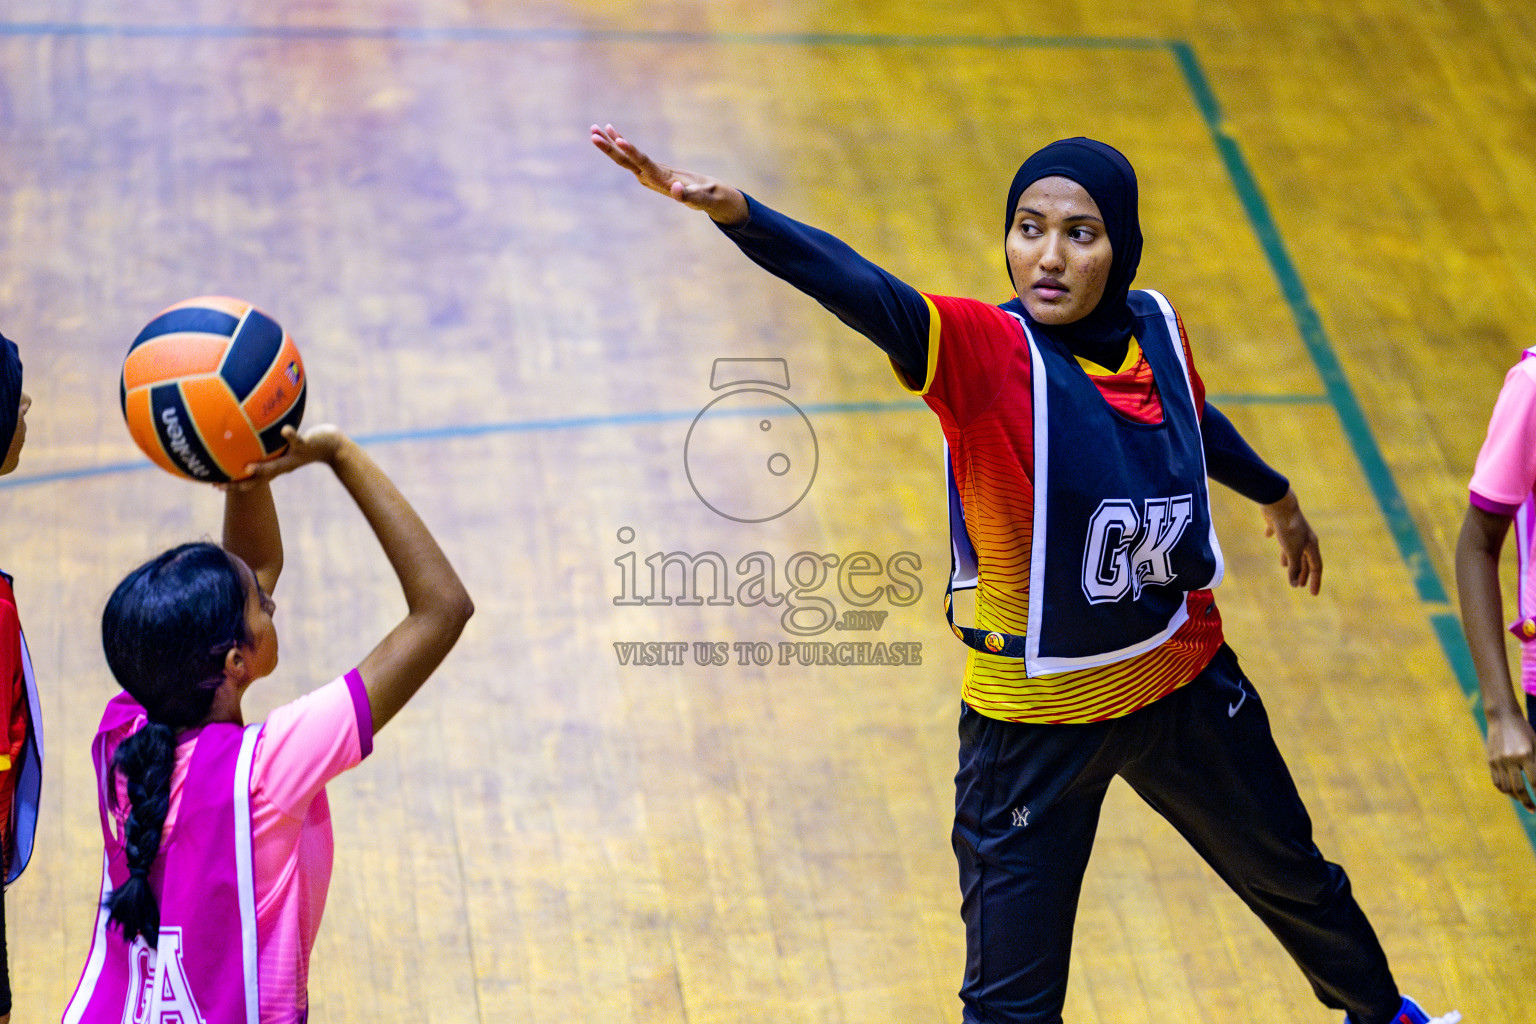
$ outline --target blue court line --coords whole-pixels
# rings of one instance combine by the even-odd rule
[[[795,32],[773,33],[476,26],[298,25],[94,22],[0,22],[0,36],[51,37],[316,40],[321,41],[478,42],[509,43],[632,42],[646,44],[772,45],[789,47],[842,46],[877,48],[908,47],[957,47],[1003,49],[1091,49],[1158,50],[1174,45],[1167,40],[1147,37],[1070,37],[880,34]]]
[[[1284,245],[1278,229],[1236,140],[1226,132],[1222,113],[1193,52],[1187,44],[1175,43],[1170,46],[1181,68],[1294,319],[1299,334],[1317,370],[1329,400],[1339,414],[1344,430],[1383,514],[1422,601],[1431,605],[1446,605],[1449,599],[1423,544],[1422,539],[1337,356]]]
[[[663,410],[613,414],[505,421],[374,432],[353,437],[363,446],[443,440],[496,435],[629,426],[694,419],[702,410]],[[127,461],[34,474],[22,473],[0,479],[0,489],[11,489],[134,472],[156,467],[146,459]],[[841,415],[925,411],[927,405],[916,399],[887,402],[808,403],[797,408],[809,415]],[[1326,404],[1327,396],[1311,395],[1211,394],[1209,400],[1219,405],[1250,404]],[[761,415],[778,411],[783,408],[767,406],[717,410],[713,415],[732,416]]]
[[[1313,362],[1404,563],[1409,572],[1445,658],[1482,733],[1487,730],[1476,672],[1457,612],[1453,608],[1414,521],[1295,266],[1289,256],[1273,218],[1237,141],[1227,132],[1220,106],[1190,44],[1174,41],[1168,46],[1179,66],[1288,305],[1304,345]],[[1536,816],[1511,801],[1529,842],[1536,849]]]

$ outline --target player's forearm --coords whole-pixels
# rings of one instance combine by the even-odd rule
[[[698,207],[708,214],[714,222],[723,228],[732,228],[743,224],[749,219],[750,211],[746,196],[740,190],[722,183],[715,183],[706,190],[706,197]]]
[[[407,614],[357,666],[367,690],[373,727],[377,731],[390,721],[423,684],[451,650],[473,612],[471,599],[451,564],[414,509],[368,454],[350,440],[343,440],[330,460],[337,477],[357,504],[375,534],[398,579],[408,607]]]
[[[1271,467],[1254,451],[1226,416],[1208,401],[1201,417],[1202,441],[1206,457],[1208,474],[1211,478],[1261,505],[1272,504],[1284,498],[1290,487],[1287,478]]]
[[[269,482],[262,481],[237,489],[226,490],[223,526],[223,547],[246,562],[265,591],[271,593],[281,572],[284,557],[279,520]]]
[[[379,542],[398,579],[409,610],[414,614],[469,617],[461,610],[469,606],[469,597],[455,570],[417,513],[389,478],[360,446],[348,439],[339,446],[332,462],[336,476],[357,504]]]
[[[910,379],[921,382],[926,374],[929,315],[928,304],[917,290],[868,260],[835,236],[797,221],[749,198],[750,218],[734,226],[721,225],[723,231],[755,263],[811,297],[885,351]]]
[[[1456,576],[1463,629],[1478,677],[1485,713],[1491,715],[1521,715],[1510,675],[1504,637],[1502,593],[1498,577],[1498,561],[1509,522],[1469,505],[1458,540],[1456,551]]]

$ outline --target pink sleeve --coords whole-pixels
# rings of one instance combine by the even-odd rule
[[[1478,456],[1470,485],[1471,503],[1494,514],[1512,515],[1531,493],[1536,481],[1536,359],[1524,359],[1509,371],[1491,417],[1485,442]]]
[[[372,719],[363,682],[355,669],[334,681],[272,712],[265,723],[254,754],[252,792],[293,818],[302,818],[312,800],[331,779],[360,763],[372,750]]]

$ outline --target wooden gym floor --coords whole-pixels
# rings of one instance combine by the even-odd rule
[[[1083,133],[1119,144],[1140,171],[1147,247],[1139,283],[1164,289],[1183,310],[1213,399],[1292,480],[1323,540],[1328,571],[1318,600],[1288,590],[1255,508],[1225,492],[1216,497],[1229,574],[1219,601],[1332,858],[1346,865],[1406,990],[1479,1024],[1530,1021],[1536,1000],[1532,825],[1488,784],[1454,607],[1451,560],[1467,482],[1496,390],[1536,314],[1536,21],[1518,1],[1326,4],[1305,0],[995,3],[379,0],[141,0],[7,0],[0,25],[0,328],[20,341],[34,407],[24,465],[1,492],[0,564],[14,573],[47,711],[46,800],[35,863],[6,896],[18,1023],[59,1014],[85,956],[100,858],[87,742],[111,684],[96,641],[101,603],[125,570],[166,545],[218,532],[218,495],[153,470],[132,448],[117,411],[116,370],[137,327],[169,302],[210,291],[242,295],[276,315],[299,340],[311,378],[310,423],[335,420],[369,443],[460,564],[480,610],[458,649],[361,769],[332,785],[338,868],[311,973],[314,1022],[955,1022],[963,947],[948,827],[961,653],[939,610],[947,561],[935,420],[899,390],[875,349],[743,258],[703,219],[642,191],[588,146],[587,124],[610,120],[664,159],[716,173],[789,213],[834,231],[923,290],[1004,299],[998,210],[1016,163],[1046,140]],[[1116,785],[1082,898],[1067,1018],[1074,1023],[1334,1021],[1267,933],[1162,822]],[[251,698],[253,717],[349,668],[401,610],[390,575],[337,485],[315,470],[279,484],[290,560],[278,600],[284,664]],[[647,558],[720,556],[733,594],[752,552],[783,581],[837,555],[850,591],[803,574],[802,630],[823,610],[874,612],[861,632],[788,633],[781,606],[666,603]],[[761,416],[798,437],[795,474],[759,480],[732,430]],[[921,664],[800,666],[793,641],[878,643]],[[715,359],[782,359],[789,388],[710,389]],[[682,642],[683,664],[640,665],[630,644]],[[695,665],[695,643],[724,644],[726,665]]]

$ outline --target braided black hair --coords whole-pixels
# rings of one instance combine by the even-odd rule
[[[121,687],[145,708],[149,723],[117,746],[112,765],[126,780],[130,806],[124,837],[130,878],[102,902],[128,943],[141,934],[152,948],[157,945],[161,912],[148,878],[158,855],[169,801],[178,732],[202,723],[209,714],[229,650],[250,640],[245,619],[246,596],[243,581],[228,552],[207,542],[182,545],[168,551],[130,573],[109,597],[103,617],[103,646],[110,669]]]

